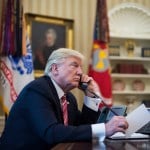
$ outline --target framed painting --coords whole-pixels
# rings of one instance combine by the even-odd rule
[[[32,52],[33,56],[33,63],[35,75],[35,77],[38,77],[42,75],[44,71],[46,63],[49,57],[53,51],[59,48],[65,47],[66,48],[73,48],[73,38],[74,34],[73,27],[74,22],[73,20],[60,18],[46,16],[34,14],[26,14],[27,30],[28,33],[31,41]]]

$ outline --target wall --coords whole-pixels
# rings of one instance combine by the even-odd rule
[[[75,49],[81,52],[87,57],[89,57],[89,53],[87,53],[91,48],[93,33],[93,25],[95,13],[96,0],[41,0],[24,0],[24,8],[25,12],[30,12],[32,13],[45,15],[49,16],[60,17],[74,20],[74,49]]]

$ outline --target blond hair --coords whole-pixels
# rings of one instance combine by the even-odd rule
[[[82,60],[81,61],[85,60],[84,59],[84,56],[82,54],[75,50],[64,48],[60,48],[58,49],[53,51],[49,57],[49,58],[46,65],[44,73],[46,74],[44,75],[49,75],[49,74],[51,70],[52,65],[54,64],[58,64],[62,63],[65,59],[74,56],[72,57],[76,57]]]

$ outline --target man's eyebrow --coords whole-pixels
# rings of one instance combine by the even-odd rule
[[[79,64],[75,61],[71,62],[77,64]]]
[[[74,61],[72,62],[71,63],[71,64],[80,65],[76,62]]]
[[[75,61],[74,61],[69,64],[74,65],[76,65],[81,67],[82,69],[83,66]]]

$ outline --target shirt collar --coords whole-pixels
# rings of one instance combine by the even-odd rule
[[[56,82],[55,80],[51,78],[52,82],[54,85],[54,86],[56,89],[59,99],[63,98],[61,97],[64,96],[65,93],[64,92],[61,88]]]

